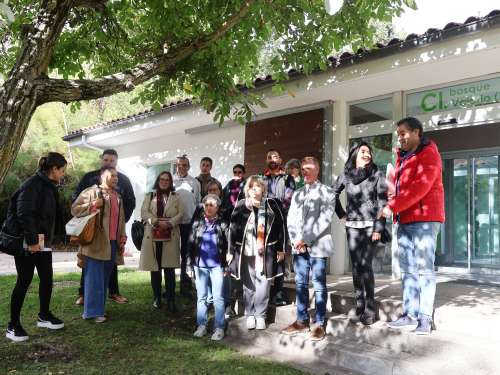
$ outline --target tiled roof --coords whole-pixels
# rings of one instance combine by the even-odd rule
[[[380,43],[376,43],[372,49],[360,49],[355,52],[344,52],[337,56],[332,56],[328,58],[328,69],[333,69],[395,54],[416,47],[447,39],[456,36],[475,32],[500,26],[500,10],[494,10],[484,17],[469,17],[462,23],[451,22],[445,25],[443,29],[430,28],[424,33],[420,35],[414,33],[407,35],[405,39],[394,38],[386,44]],[[123,126],[139,120],[147,118],[157,114],[175,110],[181,108],[192,105],[193,101],[190,98],[183,101],[172,102],[164,105],[159,111],[149,110],[122,118],[80,129],[71,132],[62,139],[66,141],[76,138],[84,134],[89,134],[98,132]],[[254,85],[258,87],[274,83],[273,78],[269,75],[264,77],[255,78]],[[291,69],[287,72],[290,80],[302,76],[302,72]]]

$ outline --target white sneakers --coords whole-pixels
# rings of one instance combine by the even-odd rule
[[[257,317],[256,320],[256,329],[259,330],[264,330],[266,329],[266,325],[265,318],[261,317]]]
[[[246,320],[246,325],[248,330],[252,330],[256,328],[256,321],[254,316],[248,316]]]
[[[214,332],[211,337],[211,340],[215,341],[219,341],[223,339],[225,335],[224,330],[220,328],[216,328]],[[207,329],[205,325],[199,325],[193,335],[194,337],[198,337],[199,338],[204,337],[207,333]]]
[[[206,326],[204,325],[199,325],[193,335],[195,337],[202,337],[206,335],[207,331]]]
[[[265,318],[261,317],[248,316],[246,322],[247,329],[250,330],[256,329],[259,330],[263,330],[267,328],[265,320]]]
[[[212,336],[211,335],[211,340],[215,341],[219,341],[223,339],[225,334],[224,335],[224,330],[220,328],[216,328]]]

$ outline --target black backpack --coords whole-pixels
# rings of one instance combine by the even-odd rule
[[[29,254],[23,246],[23,242],[24,238],[22,234],[15,234],[9,233],[9,231],[6,227],[10,224],[10,232],[14,227],[17,231],[19,228],[17,222],[17,213],[15,210],[16,208],[17,198],[19,194],[19,190],[14,193],[14,194],[11,198],[9,208],[9,214],[2,227],[0,231],[0,252],[13,256],[23,256]]]

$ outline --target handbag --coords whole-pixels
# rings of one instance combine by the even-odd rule
[[[80,218],[84,223],[83,227],[80,225],[77,230],[81,230],[79,234],[75,227],[73,236],[71,234],[71,226],[66,228],[67,232],[70,236],[70,243],[74,245],[79,245],[83,246],[91,244],[94,240],[95,234],[98,230],[102,230],[103,226],[104,206],[103,207],[103,211],[97,210],[94,212],[81,218]],[[99,187],[98,198],[103,199],[102,191]],[[70,224],[72,220],[78,221],[78,218],[73,218],[66,224]],[[70,232],[67,230],[70,229]]]
[[[154,226],[152,230],[153,241],[162,242],[170,241],[171,240],[172,228],[170,227],[166,228],[162,228],[159,226]]]
[[[141,221],[137,220],[135,220],[132,225],[131,230],[132,240],[136,248],[140,251],[142,246],[142,243],[144,235],[144,229],[145,223]]]
[[[23,246],[23,236],[17,236],[11,235],[7,233],[2,229],[0,232],[0,252],[13,256],[23,256],[28,254],[27,250]]]
[[[381,237],[380,242],[384,244],[390,243],[392,240],[392,236],[391,232],[386,228],[388,227],[384,227],[384,229],[381,234]]]

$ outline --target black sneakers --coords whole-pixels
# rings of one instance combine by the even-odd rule
[[[15,325],[10,322],[8,324],[8,328],[6,333],[6,337],[11,340],[15,342],[20,342],[25,341],[29,339],[29,337],[27,333],[21,325],[20,323],[16,324]]]
[[[62,329],[64,326],[64,322],[54,316],[50,312],[48,313],[43,315],[39,314],[38,317],[37,323],[37,327],[44,328],[46,328],[54,330]]]

